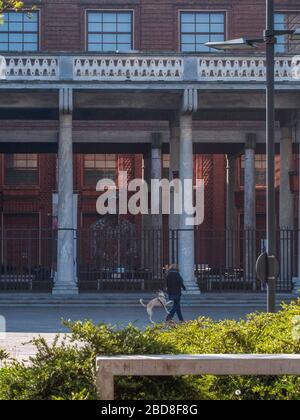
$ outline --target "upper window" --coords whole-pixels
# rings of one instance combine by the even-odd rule
[[[170,156],[169,154],[165,154],[163,155],[162,164],[162,174],[164,179],[169,179],[170,163]]]
[[[287,30],[299,28],[300,24],[300,13],[291,12],[285,13],[275,13],[275,30]],[[300,45],[299,41],[292,40],[290,36],[284,35],[277,37],[277,43],[275,47],[277,53],[292,53],[294,54],[300,51]]]
[[[34,11],[30,12],[18,12],[11,11],[4,13],[3,22],[0,26],[0,51],[5,52],[31,52],[38,51],[39,47],[39,38],[38,34],[39,30],[38,28],[39,24],[38,22],[39,18],[38,12]]]
[[[204,43],[211,42],[225,41],[225,13],[219,13],[215,12],[211,13],[197,12],[181,12],[181,52],[208,52],[212,51]]]
[[[17,154],[5,154],[5,185],[38,185],[38,154],[23,154],[19,153]]]
[[[133,12],[103,12],[92,11],[87,13],[87,44],[89,52],[104,52],[129,51],[133,49]]]
[[[84,157],[84,185],[91,185],[95,186],[98,182],[100,180],[105,178],[110,179],[114,181],[116,180],[117,162],[116,155],[114,154],[85,154]]]

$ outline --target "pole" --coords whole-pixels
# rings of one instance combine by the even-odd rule
[[[298,153],[299,153],[298,157],[299,165],[298,169],[299,177],[299,181],[298,200],[298,249],[300,249],[300,135],[299,138],[299,146]],[[298,291],[298,287],[300,284],[300,253],[298,250],[298,278],[296,284],[296,289],[295,287],[296,294]]]
[[[276,255],[276,236],[275,207],[275,57],[274,15],[274,0],[266,0],[266,69],[267,73],[266,104],[266,110],[267,114],[266,121],[267,164],[267,243],[268,247],[267,252],[269,257]],[[276,278],[268,276],[268,286],[267,290],[268,294],[268,312],[273,313],[276,311]]]

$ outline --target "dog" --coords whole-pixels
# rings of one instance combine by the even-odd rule
[[[170,313],[167,307],[169,305],[173,303],[172,301],[167,301],[166,298],[164,291],[160,291],[157,297],[153,299],[147,304],[144,303],[143,299],[140,299],[140,302],[143,307],[146,308],[149,319],[152,324],[155,324],[153,320],[152,319],[153,313],[153,309],[156,307],[163,307],[168,315]]]

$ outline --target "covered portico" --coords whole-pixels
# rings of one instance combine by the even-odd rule
[[[75,230],[73,219],[74,210],[73,155],[78,150],[133,150],[151,157],[144,161],[152,178],[161,178],[162,150],[170,152],[170,180],[179,177],[181,181],[194,178],[193,153],[214,153],[227,155],[228,161],[227,169],[226,242],[226,266],[235,268],[237,238],[233,233],[238,229],[235,212],[235,168],[238,155],[245,154],[244,219],[244,279],[257,290],[254,266],[256,257],[255,186],[255,152],[264,153],[265,131],[262,124],[265,119],[265,105],[264,86],[265,70],[263,57],[236,57],[148,56],[138,55],[126,56],[120,55],[115,56],[79,57],[67,56],[5,57],[5,70],[2,74],[0,104],[1,119],[17,120],[22,119],[59,121],[58,129],[18,131],[0,129],[0,139],[2,151],[32,147],[32,150],[52,150],[58,153],[58,199],[57,268],[53,293],[59,295],[73,295],[78,293]],[[292,166],[293,152],[297,152],[294,127],[298,122],[298,113],[300,102],[300,84],[294,77],[293,69],[296,64],[288,57],[277,59],[277,143],[281,158],[281,185],[286,185]],[[200,293],[196,278],[198,236],[186,223],[186,213],[178,217],[171,214],[169,221],[170,232],[176,232],[176,258],[190,293]],[[115,130],[100,133],[97,129],[75,130],[74,125],[81,121],[150,121],[168,124],[168,130],[149,132],[119,132]],[[294,228],[293,197],[288,188],[280,188],[280,228],[290,230]],[[279,243],[285,243],[284,250],[281,254],[281,278],[291,278],[290,262],[293,250],[291,243],[285,239]],[[147,226],[158,231],[162,229],[162,218],[155,216],[148,216]],[[228,122],[232,122],[230,128],[222,129]],[[156,264],[162,265],[161,261],[156,259]],[[187,194],[193,195],[192,188]]]

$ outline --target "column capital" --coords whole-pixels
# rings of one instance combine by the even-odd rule
[[[198,111],[198,90],[193,88],[188,88],[184,90],[182,102],[182,108],[181,110],[183,114],[192,114]]]
[[[59,112],[62,114],[72,114],[73,112],[73,89],[68,87],[64,87],[59,90]]]
[[[253,149],[253,151],[256,147],[256,142],[257,138],[256,133],[247,133],[246,136],[245,145],[245,149]]]

